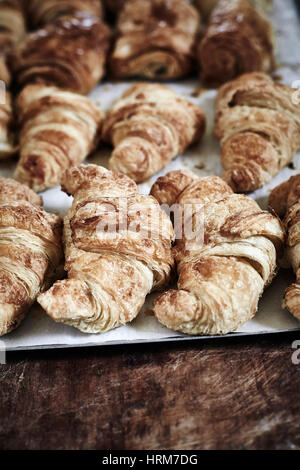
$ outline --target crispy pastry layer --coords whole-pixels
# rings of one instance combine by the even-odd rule
[[[62,259],[61,238],[61,232],[62,226],[60,218],[55,215],[46,213],[41,207],[41,198],[28,188],[13,180],[0,177],[0,336],[8,333],[18,326],[35,300],[37,296],[44,288],[48,288],[55,275],[55,271]]]
[[[28,83],[36,82],[49,85],[53,85],[83,94],[90,92],[104,75],[106,58],[110,40],[110,32],[108,26],[98,18],[86,13],[77,13],[76,15],[63,17],[28,35],[23,43],[18,46],[11,59],[11,65],[19,85],[23,86]]]
[[[39,296],[38,301],[50,316],[56,321],[71,325],[86,333],[100,333],[127,323],[136,317],[145,301],[145,297],[151,290],[161,288],[169,281],[173,264],[171,245],[174,235],[171,222],[154,198],[140,195],[134,182],[125,176],[111,172],[101,167],[93,165],[81,166],[66,171],[63,182],[64,191],[74,196],[73,204],[65,219],[64,228],[64,241],[68,279],[56,282],[49,291]]]
[[[19,119],[20,131],[20,158],[16,169],[15,176],[19,181],[28,185],[36,191],[40,191],[60,184],[62,175],[65,169],[79,164],[95,149],[99,139],[104,116],[99,108],[87,98],[77,94],[52,87],[46,87],[42,85],[27,85],[17,99],[17,112]]]
[[[17,0],[1,0],[0,3],[0,80],[4,81],[6,85],[9,85],[11,79],[9,70],[6,59],[6,54],[10,52],[16,43],[20,42],[25,37],[25,23],[23,13],[20,2]]]
[[[84,12],[89,13],[96,17],[102,18],[103,13],[101,0],[30,0],[25,3],[26,12],[31,24],[33,27],[42,26],[55,20],[62,16],[71,15],[75,14],[77,12]]]
[[[296,275],[296,283],[292,284],[286,291],[284,296],[283,307],[288,309],[296,318],[300,320],[300,174],[292,177],[287,181],[276,187],[270,194],[269,203],[272,209],[279,215],[284,218],[283,221],[287,231],[286,244],[286,257],[293,269]]]
[[[177,94],[165,85],[144,83],[138,83],[127,89],[121,98],[117,100],[108,113],[104,123],[102,135],[103,139],[115,147],[110,160],[110,169],[126,174],[137,182],[142,182],[163,168],[176,156],[180,154],[190,145],[200,139],[205,130],[205,117],[201,109]]]
[[[216,103],[216,122],[215,135],[220,140],[222,148],[222,163],[225,170],[223,177],[235,192],[245,192],[252,191],[263,186],[285,166],[292,160],[296,152],[300,147],[300,110],[294,98],[295,90],[289,87],[278,84],[265,74],[259,73],[244,74],[237,79],[222,86],[219,91]]]
[[[199,10],[203,16],[204,18],[208,18],[211,14],[213,10],[216,6],[218,4],[219,0],[194,0],[194,2],[196,6]],[[272,9],[273,0],[249,0],[249,1],[253,6],[259,10],[264,12],[265,13],[269,13]],[[228,1],[229,4],[231,0]]]
[[[213,176],[195,180],[192,176],[180,170],[171,173],[159,179],[150,194],[155,194],[159,201],[164,200],[170,184],[170,192],[177,199],[167,201],[172,204],[177,203],[187,218],[182,230],[182,237],[178,236],[174,251],[179,273],[178,290],[170,290],[162,294],[155,302],[155,314],[158,320],[169,328],[189,334],[205,334],[209,335],[224,334],[234,331],[254,316],[257,310],[258,301],[266,285],[270,283],[276,271],[276,250],[280,249],[284,238],[284,234],[280,221],[270,213],[261,210],[255,201],[243,195],[236,195],[222,179]],[[177,180],[178,191],[175,190]]]
[[[206,84],[214,87],[230,80],[244,73],[256,71],[269,72],[274,68],[273,47],[273,32],[270,23],[246,0],[220,0],[216,7],[212,12],[207,29],[198,49],[197,54],[200,67],[201,76]]]
[[[144,77],[154,79],[172,79],[185,76],[191,71],[193,59],[195,41],[200,21],[198,11],[184,0],[132,0],[125,3],[118,18],[117,29],[118,35],[110,62],[110,68],[113,75],[117,77]]]
[[[1,102],[2,97],[2,92],[0,89],[0,159],[2,159],[13,156],[17,152],[17,147],[15,144],[15,134],[13,128],[13,112],[11,100],[11,96],[9,92],[5,92],[5,102],[3,105]]]

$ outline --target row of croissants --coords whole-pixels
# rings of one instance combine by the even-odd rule
[[[102,0],[77,0],[0,0],[0,79],[9,84],[11,71],[14,81],[20,86],[35,82],[67,88],[71,91],[88,94],[104,76],[107,68],[109,75],[117,78],[132,77],[142,77],[160,80],[183,78],[198,70],[202,78],[208,86],[215,86],[234,78],[243,73],[258,71],[269,73],[274,69],[274,36],[268,15],[273,0],[195,0],[194,5],[187,0]],[[115,24],[108,26],[105,21],[105,6],[116,14]]]
[[[17,327],[36,300],[55,321],[70,325],[86,333],[101,333],[131,322],[139,314],[148,293],[158,290],[163,291],[154,302],[154,314],[159,322],[171,329],[191,335],[201,334],[212,335],[225,334],[235,330],[253,317],[257,311],[259,299],[276,274],[278,263],[284,253],[297,274],[297,282],[287,289],[283,304],[300,321],[300,174],[274,189],[270,197],[271,212],[261,210],[257,203],[246,195],[236,194],[224,180],[216,176],[199,178],[191,172],[180,170],[170,172],[159,178],[152,187],[150,195],[141,195],[135,182],[123,174],[111,171],[96,165],[88,164],[66,169],[62,179],[62,190],[73,197],[73,203],[63,221],[56,215],[48,213],[43,209],[41,197],[26,186],[12,179],[0,178],[0,334],[5,335]],[[189,230],[182,217],[181,237],[174,229],[169,215],[162,209],[164,204],[184,210],[189,207]],[[167,288],[175,278],[178,273],[178,289]],[[203,236],[200,243],[197,228],[203,223]],[[62,265],[64,257],[67,279],[62,277]],[[115,219],[115,230],[110,230]]]
[[[98,146],[100,141],[113,147],[109,162],[109,169],[125,174],[139,184],[167,166],[170,161],[182,153],[191,145],[201,140],[206,128],[206,116],[199,107],[163,84],[138,82],[132,85],[114,103],[105,115],[99,107],[87,97],[55,87],[41,84],[30,84],[24,87],[13,104],[7,91],[5,103],[0,106],[0,159],[19,155],[14,177],[35,191],[41,191],[59,185],[64,171],[83,162]],[[253,72],[239,77],[221,86],[218,91],[215,107],[215,135],[221,143],[221,159],[224,169],[223,178],[236,193],[250,192],[262,187],[292,161],[300,146],[300,121],[299,92],[293,88],[277,83],[269,76],[260,72]]]

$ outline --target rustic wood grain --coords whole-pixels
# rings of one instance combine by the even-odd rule
[[[225,339],[185,344],[176,344],[118,347],[107,349],[101,348],[18,353],[8,355],[9,364],[0,367],[0,449],[7,449],[289,449],[300,448],[300,365],[292,365],[292,342],[300,338],[299,334],[290,334],[242,339]]]

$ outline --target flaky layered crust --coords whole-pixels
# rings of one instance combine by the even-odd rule
[[[132,0],[125,4],[119,16],[117,26],[118,35],[110,61],[110,70],[115,77],[144,77],[154,79],[172,79],[182,77],[188,74],[192,67],[195,40],[199,25],[199,15],[196,9],[184,0]]]
[[[63,17],[28,35],[23,43],[19,45],[11,58],[11,65],[19,85],[23,86],[28,83],[36,82],[49,85],[53,85],[83,94],[90,92],[104,75],[106,59],[110,40],[110,32],[108,27],[98,18],[86,13],[78,13],[73,16]]]
[[[276,250],[280,249],[284,238],[284,234],[280,221],[270,213],[261,210],[255,201],[243,195],[236,195],[224,181],[217,177],[209,177],[195,180],[191,177],[188,185],[189,175],[179,170],[165,176],[161,178],[151,192],[161,201],[167,191],[167,185],[171,183],[170,191],[176,196],[174,189],[177,179],[178,187],[176,200],[168,202],[177,203],[182,209],[184,214],[188,214],[190,223],[183,226],[182,235],[177,240],[175,247],[175,256],[179,272],[178,290],[171,290],[161,295],[155,302],[155,314],[158,320],[169,328],[189,334],[205,334],[210,335],[225,334],[233,331],[252,318],[256,313],[259,299],[266,285],[270,283],[276,271]],[[162,196],[158,189],[162,187]]]
[[[94,16],[101,18],[103,15],[102,5],[101,0],[30,0],[25,3],[26,12],[31,24],[33,27],[42,26],[55,20],[62,16],[71,15],[75,14],[77,12],[84,12],[92,14]]]
[[[210,86],[217,86],[234,78],[244,73],[256,71],[269,72],[274,68],[273,47],[273,32],[270,23],[246,0],[220,0],[210,17],[208,27],[198,49],[197,53],[200,69],[201,76],[205,83]]]
[[[244,74],[237,79],[222,86],[218,93],[216,104],[216,120],[215,135],[220,141],[222,148],[222,163],[225,170],[223,177],[235,192],[249,192],[261,187],[265,184],[293,159],[296,152],[300,147],[300,110],[294,99],[295,90],[289,87],[278,84],[265,74],[260,73]]]
[[[7,86],[9,85],[11,78],[9,69],[7,64],[6,55],[12,50],[14,46],[24,38],[25,34],[25,22],[22,9],[21,4],[18,0],[1,0],[0,3],[0,80],[4,81]]]
[[[60,218],[55,215],[46,213],[41,207],[41,198],[28,188],[13,180],[0,178],[0,336],[8,333],[18,326],[35,300],[37,296],[44,288],[48,288],[62,257],[61,240],[61,230],[62,226]]]
[[[190,145],[200,139],[205,129],[205,117],[201,109],[178,95],[165,85],[144,83],[137,83],[128,89],[120,99],[116,101],[108,113],[104,123],[102,135],[103,140],[115,147],[109,163],[111,170],[118,171],[125,174],[138,182],[142,182],[163,168],[176,156],[180,154]]]
[[[169,281],[173,264],[171,245],[174,236],[172,224],[155,199],[149,196],[140,195],[134,182],[125,176],[111,172],[99,166],[87,165],[68,170],[65,174],[63,182],[64,191],[74,196],[73,204],[65,219],[64,226],[64,242],[68,279],[58,282],[47,292],[39,296],[38,301],[50,316],[56,321],[65,323],[87,333],[98,333],[110,330],[131,321],[136,317],[145,301],[145,297],[151,290],[161,288]],[[147,230],[151,220],[151,231]]]
[[[203,16],[203,17],[207,19],[211,14],[213,10],[216,6],[218,4],[219,0],[195,0],[194,2],[196,6],[199,10]],[[269,13],[272,9],[273,0],[249,0],[250,3],[256,8],[261,11],[265,13]]]
[[[296,283],[292,284],[286,291],[284,295],[283,307],[288,309],[296,318],[300,320],[300,174],[292,177],[287,181],[276,187],[270,194],[269,203],[271,207],[276,213],[282,217],[287,232],[286,241],[286,257],[293,269],[296,275]]]
[[[16,142],[15,144],[16,137],[15,137],[13,121],[14,122],[12,105],[11,100],[11,96],[9,92],[4,93],[5,102],[3,105],[1,102],[2,97],[3,99],[2,90],[0,90],[0,159],[4,159],[12,156],[16,153],[17,149]]]
[[[27,85],[18,97],[16,106],[20,129],[20,158],[15,173],[15,178],[21,182],[26,184],[36,191],[40,191],[60,184],[63,172],[68,168],[80,164],[96,147],[99,139],[104,116],[99,108],[87,98],[77,94],[41,85]]]

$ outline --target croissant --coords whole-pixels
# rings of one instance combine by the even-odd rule
[[[17,147],[15,144],[15,134],[13,128],[13,113],[11,101],[11,96],[9,92],[3,92],[3,96],[0,88],[0,160],[4,158],[10,157],[14,155],[17,151]],[[3,105],[1,102],[1,98],[5,97]]]
[[[174,234],[171,222],[154,198],[140,195],[134,182],[125,176],[111,172],[101,167],[93,165],[81,166],[66,170],[63,181],[63,190],[74,197],[73,204],[64,221],[64,239],[66,262],[65,268],[68,272],[68,279],[56,282],[49,290],[38,297],[38,301],[45,310],[55,321],[65,323],[87,333],[98,333],[110,330],[131,321],[136,317],[145,301],[145,297],[151,290],[161,288],[169,281],[173,265],[171,246]]]
[[[6,58],[7,53],[13,48],[16,43],[22,40],[25,35],[25,23],[23,13],[20,2],[17,0],[1,0],[0,3],[0,78],[8,87],[11,77]]]
[[[86,97],[52,87],[46,87],[42,85],[27,85],[18,96],[16,105],[20,128],[20,158],[15,173],[15,178],[19,181],[26,184],[37,192],[60,184],[63,171],[68,168],[79,164],[96,148],[104,116],[99,108]]]
[[[48,287],[53,278],[62,258],[61,239],[61,221],[59,217],[45,212],[41,207],[42,202],[41,198],[28,188],[13,180],[0,177],[0,336],[8,333],[18,326],[35,300],[39,292]]]
[[[110,169],[126,174],[137,182],[142,182],[163,168],[175,157],[184,151],[187,147],[201,138],[205,130],[205,116],[200,108],[181,97],[165,85],[144,83],[137,83],[127,89],[121,98],[117,100],[107,115],[103,126],[102,139],[115,147],[109,163]]]
[[[155,315],[160,322],[169,328],[189,334],[201,334],[212,335],[225,334],[233,331],[252,318],[256,313],[259,299],[264,289],[271,281],[276,271],[276,254],[281,249],[284,238],[284,231],[279,220],[271,214],[261,210],[255,201],[244,195],[234,194],[231,189],[221,178],[213,176],[196,180],[186,172],[176,171],[158,179],[151,191],[160,203],[160,194],[164,199],[170,181],[170,191],[177,198],[172,203],[181,208],[182,236],[176,231],[175,257],[179,272],[178,290],[169,290],[156,299],[154,311]],[[179,184],[176,192],[176,180]]]
[[[252,73],[243,75],[237,79],[222,86],[218,93],[216,104],[216,122],[215,135],[220,140],[222,148],[222,163],[225,170],[223,177],[235,192],[249,192],[261,187],[265,184],[293,159],[296,152],[300,147],[300,110],[294,98],[295,89],[275,83],[268,75],[260,73]]]
[[[256,71],[269,72],[274,69],[273,44],[273,31],[269,22],[246,0],[220,0],[211,15],[207,29],[198,47],[197,54],[202,79],[207,85],[215,87],[236,77],[244,73]]]
[[[11,56],[11,67],[20,86],[34,82],[65,88],[85,95],[92,90],[103,76],[105,71],[105,63],[110,41],[110,31],[107,25],[100,19],[86,13],[78,13],[73,16],[62,17],[40,29],[27,35],[25,41],[19,45]]]
[[[296,274],[296,283],[292,284],[286,291],[284,296],[283,307],[288,309],[296,318],[300,320],[300,176],[299,174],[292,177],[287,181],[279,185],[271,192],[269,200],[269,205],[279,216],[284,217],[283,221],[287,231],[286,244],[286,257]]]
[[[192,69],[196,35],[199,27],[200,20],[198,11],[185,0],[132,0],[125,3],[118,18],[117,27],[118,36],[110,60],[110,71],[116,77],[143,77],[162,80],[179,78],[187,75]]]
[[[102,19],[103,13],[101,0],[31,0],[26,3],[26,12],[33,27],[42,26],[55,20],[62,16],[71,15],[75,14],[77,12],[86,12]]]

